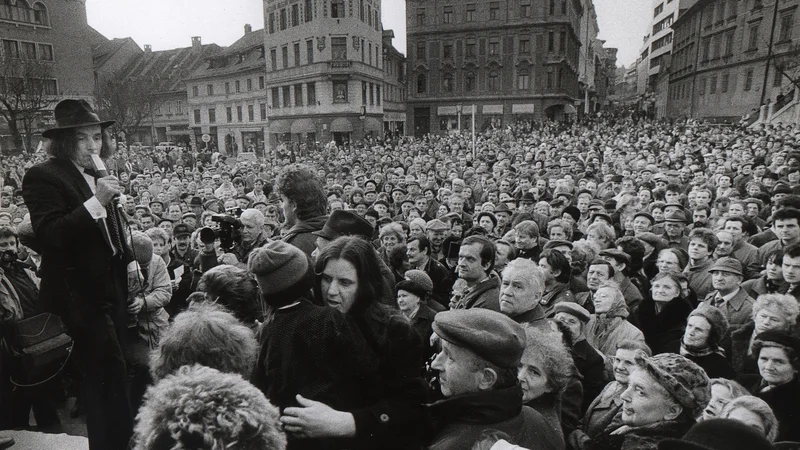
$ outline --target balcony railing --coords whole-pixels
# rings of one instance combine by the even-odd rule
[[[348,69],[352,66],[352,62],[348,60],[332,60],[329,62],[329,66],[331,70],[339,69]]]

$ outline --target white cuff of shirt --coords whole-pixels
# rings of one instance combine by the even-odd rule
[[[83,203],[85,207],[90,214],[93,219],[103,219],[107,217],[106,209],[102,205],[99,201],[95,195]]]

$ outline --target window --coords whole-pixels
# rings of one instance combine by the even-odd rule
[[[561,13],[562,15],[566,15],[568,10],[568,4],[567,0],[562,0],[561,3]]]
[[[213,84],[208,84],[207,87],[207,95],[212,96],[210,95],[214,95],[214,88]]]
[[[54,61],[53,53],[53,49],[52,45],[48,44],[42,44],[38,44],[39,52],[39,58],[44,61]]]
[[[488,91],[496,91],[500,89],[500,77],[498,71],[490,71],[488,77]]]
[[[375,84],[376,96],[376,103],[379,107],[381,104],[381,89],[380,85]]]
[[[701,78],[699,81],[699,95],[704,95],[706,90],[706,80],[705,78]]]
[[[236,107],[237,113],[237,120],[238,122],[242,122],[243,112],[242,106],[238,106]]]
[[[454,85],[454,81],[453,74],[451,73],[445,73],[442,79],[442,88],[443,92],[448,93],[452,93],[453,91]]]
[[[417,59],[420,60],[425,60],[426,58],[426,47],[424,42],[418,42],[416,47],[416,51]],[[362,47],[363,49],[363,44]]]
[[[779,70],[775,69],[774,71],[773,80],[773,87],[779,87],[782,85],[783,77],[782,72]]]
[[[345,4],[344,0],[331,0],[331,18],[344,18],[345,16],[344,4]]]
[[[294,106],[303,106],[303,99],[302,84],[298,84],[294,85]]]
[[[346,80],[338,80],[333,82],[333,103],[348,103],[348,85]]]
[[[230,94],[231,90],[230,89],[230,84],[229,82],[225,82],[225,92],[226,94]]]
[[[372,25],[372,12],[371,5],[368,4],[367,7],[367,21],[369,26],[371,27]]]
[[[362,105],[366,105],[367,103],[367,83],[366,81],[362,81]]]
[[[299,11],[299,5],[294,3],[291,7],[291,22],[292,26],[298,26],[300,22]]]
[[[288,46],[283,46],[281,50],[282,50],[282,68],[285,69],[289,67],[288,52]]]
[[[749,30],[748,41],[748,50],[755,50],[758,48],[759,32],[759,24],[755,24],[750,26]]]
[[[442,49],[442,58],[445,59],[452,59],[454,56],[453,51],[453,47],[452,43],[444,43]]]
[[[270,49],[271,66],[273,71],[277,70],[277,52],[275,48]]]
[[[233,120],[232,107],[226,107],[226,119],[228,123],[231,123]]]
[[[654,18],[656,17],[663,12],[664,8],[664,4],[662,3],[661,2],[654,10]]]
[[[308,40],[306,41],[307,63],[309,64],[313,64],[314,62],[314,55],[313,40]]]
[[[209,124],[210,123],[216,123],[216,112],[215,108],[209,108],[208,113]]]
[[[549,0],[549,15],[554,15],[555,13],[555,0]]]
[[[709,94],[714,94],[716,93],[717,83],[717,76],[712,76],[710,77],[709,90]]]
[[[272,107],[275,108],[280,108],[279,89],[280,88],[274,87],[271,90],[272,103]]]
[[[416,15],[416,22],[417,26],[424,26],[425,24],[425,8],[417,8]]]
[[[550,53],[551,52],[555,51],[555,33],[551,31],[551,32],[548,33],[548,45],[547,49]]]
[[[285,8],[280,10],[280,30],[284,30],[288,27],[287,18],[287,13]]]
[[[195,85],[196,86],[192,86],[192,96],[194,97],[198,97],[199,95],[199,87]]]
[[[373,63],[372,50],[372,45],[371,41],[368,45],[369,61],[369,65],[372,65]]]
[[[546,74],[546,86],[548,89],[552,89],[554,84],[554,75],[552,71],[552,67],[550,67],[548,72]]]
[[[499,41],[494,40],[490,40],[488,48],[489,54],[491,56],[495,55],[499,55],[500,51],[500,46]]]
[[[331,42],[332,60],[341,61],[347,60],[347,37],[332,37]]]
[[[473,39],[467,39],[465,49],[465,57],[469,57],[468,58],[477,56],[476,55],[475,48],[475,40]]]
[[[315,83],[311,82],[313,83],[307,83],[306,85],[306,89],[307,103],[309,106],[313,106],[317,104],[316,98]]]
[[[375,100],[375,96],[374,87],[373,83],[369,83],[369,95],[370,105],[374,105]]]
[[[265,87],[265,80],[264,76],[259,76],[259,89],[264,89]]]
[[[425,74],[421,74],[417,76],[417,93],[422,94],[426,93],[426,83],[427,85]]]
[[[201,121],[201,110],[199,109],[195,109],[193,112],[194,118],[194,122],[195,124],[199,124]]]
[[[720,57],[721,55],[721,46],[722,36],[718,34],[712,38],[713,52],[713,58],[716,59]]]
[[[720,91],[721,93],[725,93],[728,91],[729,79],[729,74],[724,74],[721,76]]]
[[[562,54],[566,52],[566,45],[567,40],[566,39],[567,35],[565,31],[561,31],[559,35],[559,50]]]
[[[753,69],[747,69],[745,73],[744,91],[750,91],[752,88],[753,81],[754,71]]]
[[[443,9],[443,23],[445,24],[449,24],[453,22],[453,7],[451,6],[445,6]]]
[[[518,74],[517,81],[517,89],[520,90],[528,90],[530,87],[530,74],[526,72],[522,72]]]
[[[299,66],[302,64],[301,62],[300,43],[295,43],[293,44],[294,56],[294,60],[295,66]]]
[[[276,13],[272,12],[269,14],[268,27],[269,33],[271,34],[275,32],[275,14]]]
[[[465,91],[468,92],[472,92],[474,91],[476,86],[475,73],[473,72],[467,72],[465,76]]]
[[[305,6],[304,10],[305,22],[309,22],[314,19],[313,18],[312,1],[314,0],[305,0]]]
[[[733,55],[734,37],[734,31],[730,31],[725,35],[725,39],[724,56],[728,56]]]
[[[0,19],[39,25],[49,25],[47,13],[42,4],[38,3],[32,8],[28,6],[28,2],[18,1],[4,1],[0,3]]]
[[[529,3],[521,3],[520,6],[520,18],[530,18],[531,16],[531,4]]]
[[[724,21],[725,15],[725,1],[719,1],[718,3],[716,12],[717,12],[716,18],[716,22],[720,22]]]
[[[530,41],[529,39],[520,39],[519,44],[519,53],[522,54],[528,54],[531,52],[531,48]]]
[[[19,42],[12,40],[2,40],[3,48],[3,56],[6,58],[20,58],[19,47]]]
[[[500,18],[499,15],[499,2],[490,2],[489,9],[489,19],[492,20],[497,20]]]
[[[783,42],[788,41],[792,39],[793,15],[793,11],[783,15],[780,20],[780,27],[779,38],[778,42]]]
[[[32,60],[37,60],[36,44],[29,42],[21,42],[21,54],[22,58]]]
[[[710,38],[706,38],[702,43],[702,61],[708,61],[710,57],[711,42]]]
[[[247,91],[252,91],[253,87],[252,79],[248,78],[246,81],[247,89]]]
[[[267,117],[267,107],[266,103],[261,103],[260,106],[260,120],[264,121]]]
[[[237,93],[241,92],[240,80],[236,80],[235,83],[235,90]]]
[[[359,14],[360,20],[365,21],[365,7],[364,0],[360,0]]]
[[[558,88],[563,88],[564,79],[563,72],[563,68],[559,67],[557,73],[557,84]]]
[[[248,105],[248,121],[253,122],[254,120],[254,105],[250,104],[252,105]]]
[[[466,7],[465,18],[465,22],[474,22],[475,20],[476,6],[475,4],[467,4]]]

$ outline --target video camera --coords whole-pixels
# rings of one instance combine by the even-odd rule
[[[217,238],[220,239],[220,246],[224,251],[229,252],[238,245],[241,244],[241,228],[244,226],[238,217],[242,214],[242,210],[238,208],[237,209],[229,210],[227,214],[215,214],[211,216],[211,220],[219,224],[219,226],[214,228],[208,227],[204,227],[200,229],[199,236],[202,243],[207,244],[213,243]]]

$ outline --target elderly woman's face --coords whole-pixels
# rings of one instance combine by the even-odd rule
[[[599,288],[593,298],[593,302],[595,307],[595,312],[598,314],[605,313],[611,310],[614,304],[615,300],[615,293],[613,289],[607,288]]]
[[[753,318],[755,325],[754,335],[757,335],[765,331],[772,330],[787,330],[791,325],[787,319],[779,313],[770,308],[760,308]]]
[[[787,353],[784,349],[775,347],[764,347],[760,352],[758,358],[758,363],[759,371],[763,379],[770,385],[779,385],[784,384],[793,380],[796,374],[796,370],[792,365]]]
[[[688,319],[684,334],[683,341],[686,345],[693,347],[702,348],[706,346],[711,332],[712,327],[708,320],[701,316],[697,315],[691,317]]]
[[[536,399],[549,392],[548,381],[546,369],[544,362],[538,352],[525,352],[521,360],[521,364],[518,372],[518,376],[523,392],[523,402],[527,402]]]
[[[398,307],[400,311],[407,315],[411,314],[412,312],[416,310],[420,303],[420,297],[410,292],[400,289],[397,293],[397,301]]]
[[[618,349],[613,359],[612,364],[614,377],[616,381],[624,385],[628,384],[630,373],[636,367],[635,360],[637,350],[622,349]]]
[[[654,282],[651,288],[652,295],[654,302],[668,302],[679,296],[681,292],[680,286],[673,280],[667,277],[658,279]]]
[[[633,427],[640,427],[674,419],[679,415],[680,409],[676,407],[675,402],[662,386],[644,369],[637,367],[632,370],[629,377],[627,389],[620,395],[623,402],[622,411],[622,420],[624,424]]]

